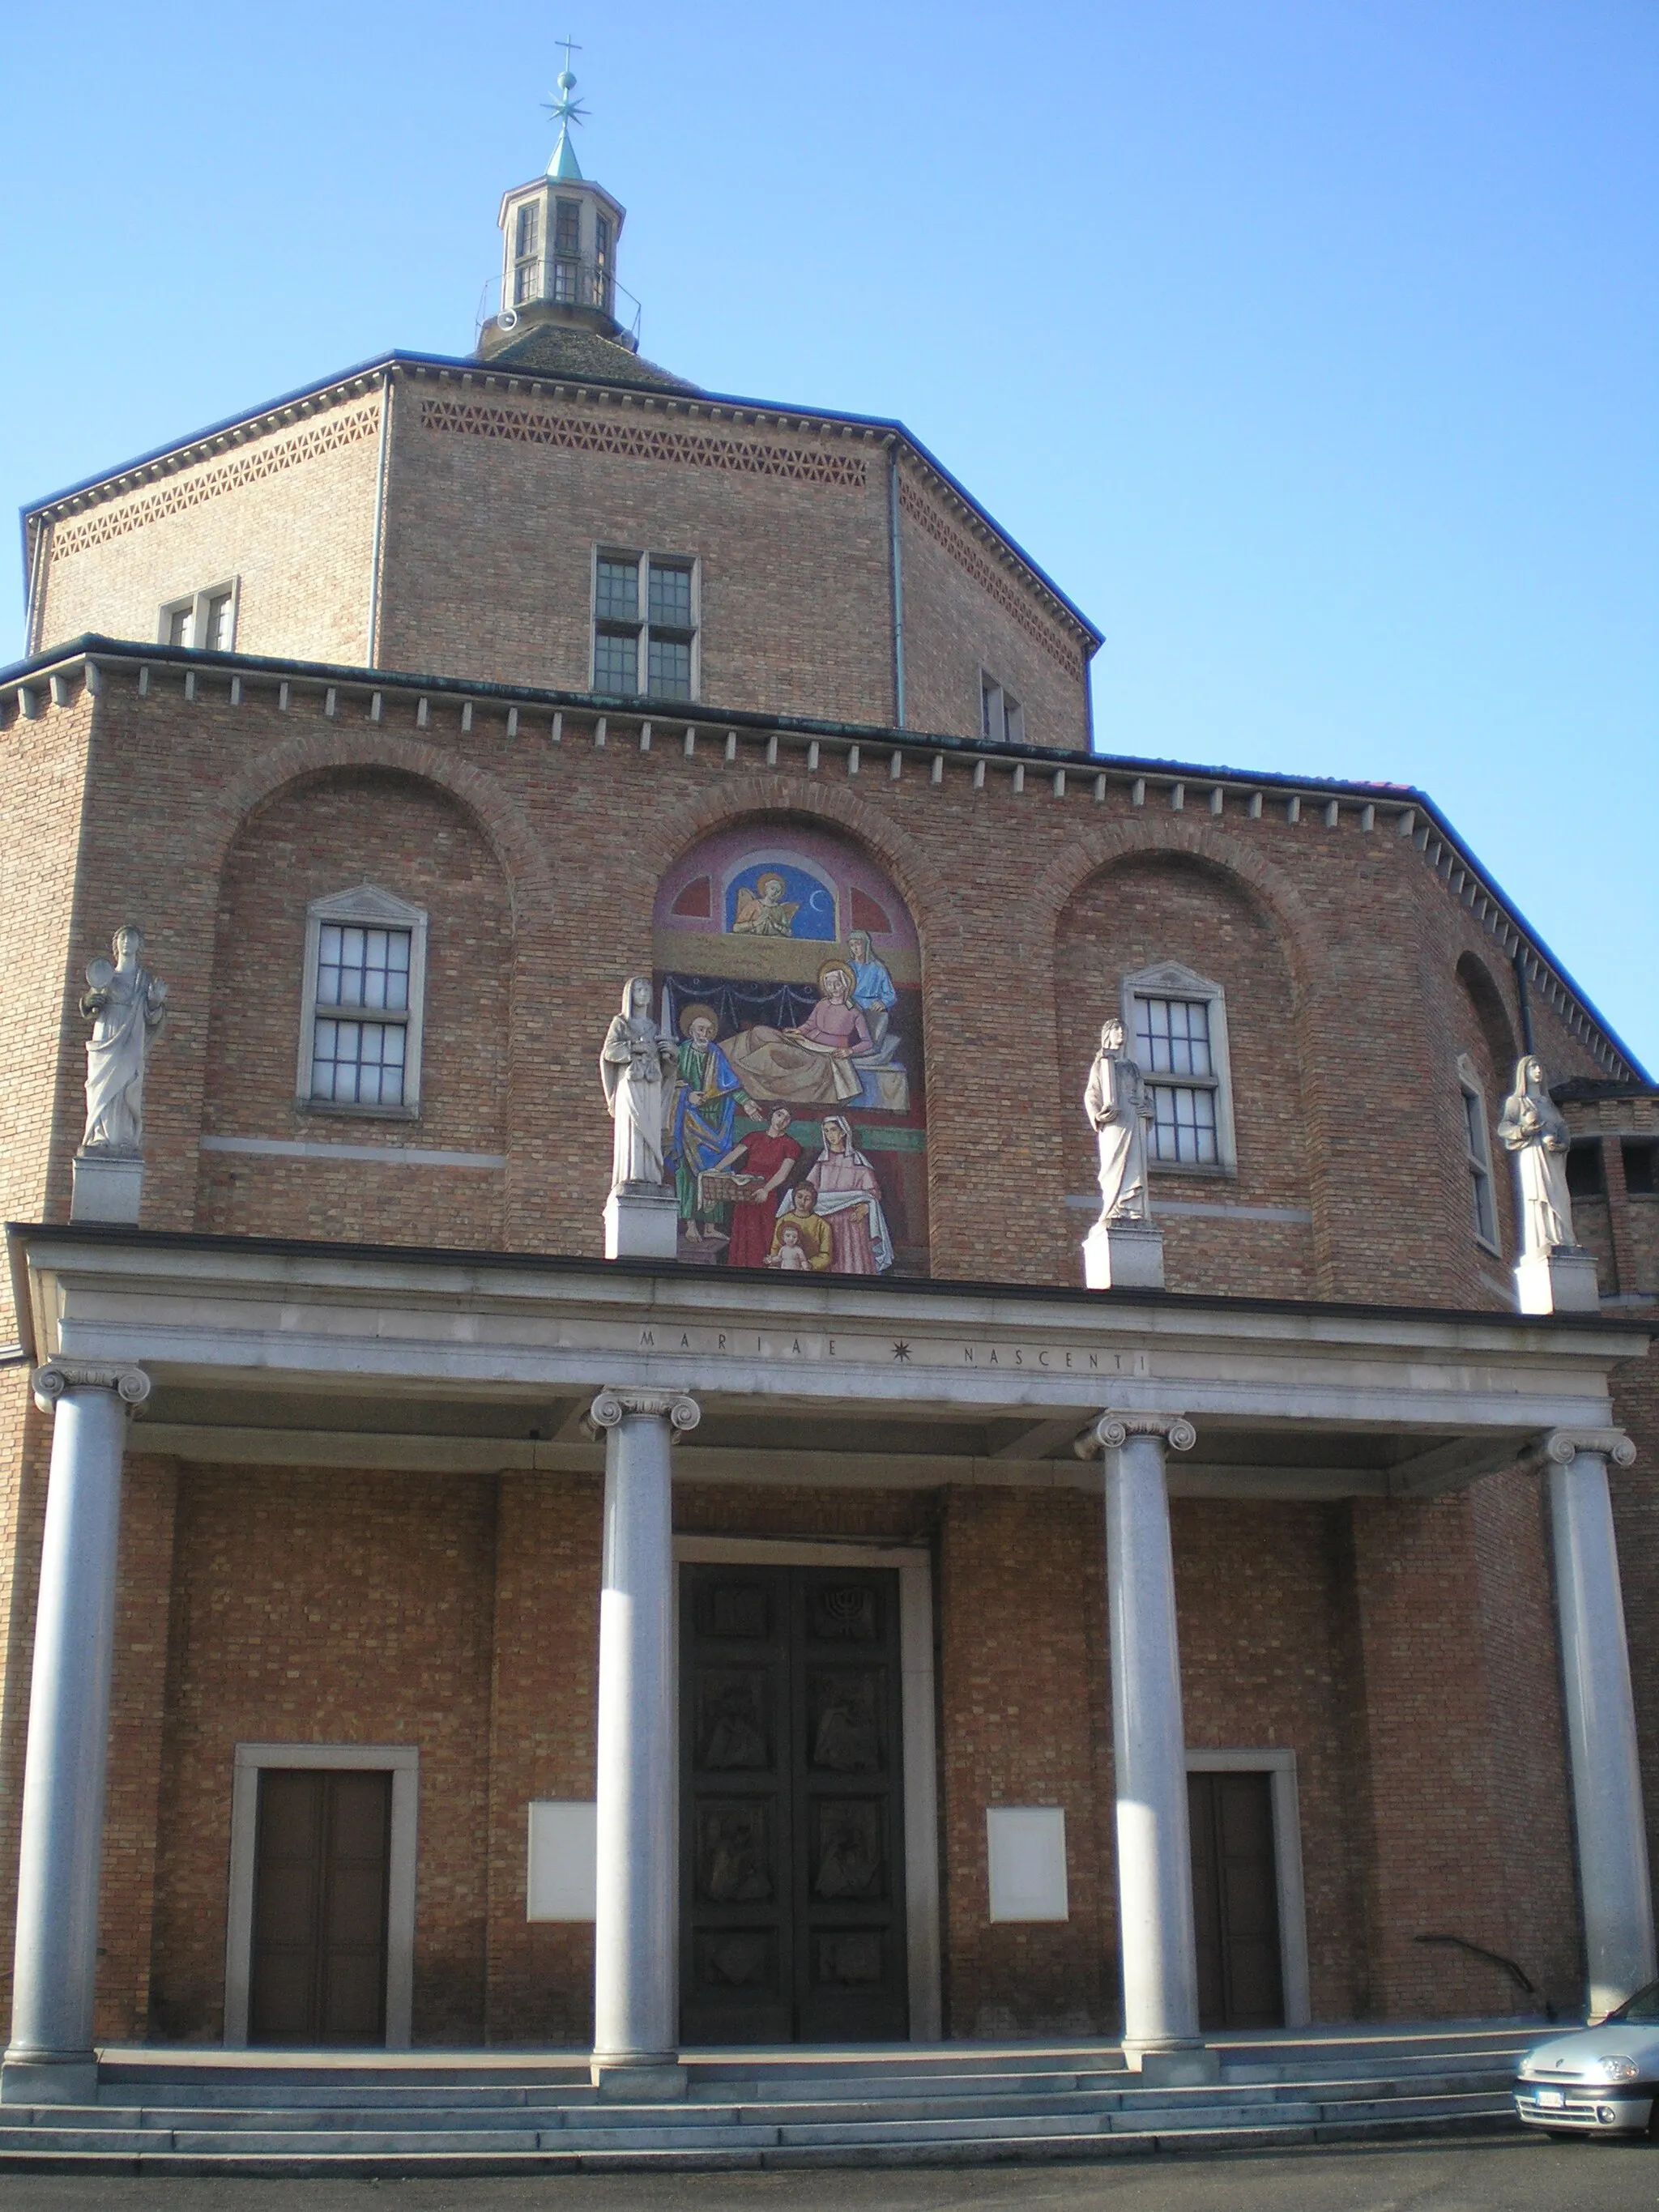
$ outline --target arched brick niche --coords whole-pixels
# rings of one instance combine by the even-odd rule
[[[908,905],[889,874],[854,840],[809,820],[773,816],[730,823],[698,838],[660,878],[653,911],[653,966],[658,1017],[680,1050],[669,1134],[669,1168],[680,1207],[679,1259],[690,1264],[808,1268],[814,1272],[926,1273],[928,1264],[927,1141],[921,940]]]
[[[485,832],[450,793],[421,777],[368,765],[346,765],[305,775],[283,787],[247,817],[225,856],[217,911],[197,1206],[198,1225],[213,1231],[481,1246],[501,1241],[513,927],[508,887]],[[302,1103],[301,1040],[313,1041],[307,986],[319,959],[316,916],[335,907],[356,927],[399,926],[419,943],[419,1105],[366,1111],[347,1100],[315,1097]],[[397,1157],[408,1150],[446,1161]]]
[[[1152,1202],[1164,1232],[1170,1288],[1292,1297],[1315,1293],[1309,1134],[1296,981],[1277,920],[1254,889],[1216,860],[1189,853],[1141,850],[1111,859],[1073,892],[1057,920],[1055,971],[1066,1193],[1087,1194],[1094,1186],[1097,1158],[1080,1102],[1103,1018],[1124,1010],[1126,978],[1164,975],[1144,988],[1176,1000],[1208,1001],[1210,1025],[1226,1050],[1215,1055],[1227,1093],[1218,1109],[1226,1122],[1216,1162],[1156,1169]],[[1080,1236],[1087,1217],[1073,1209],[1072,1235]]]

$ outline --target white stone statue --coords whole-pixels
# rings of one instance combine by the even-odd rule
[[[621,1011],[611,1022],[600,1057],[600,1073],[607,1104],[614,1122],[612,1190],[659,1188],[663,1182],[665,1121],[678,1060],[677,1047],[652,1018],[652,980],[637,975],[624,986]]]
[[[83,1152],[136,1158],[142,1153],[143,1132],[143,1091],[149,1055],[164,1024],[167,986],[142,964],[145,938],[137,925],[126,924],[117,930],[111,944],[115,960],[96,957],[86,968],[87,989],[79,1001],[81,1013],[94,1019],[94,1032],[87,1045],[87,1118],[82,1147]]]
[[[1577,1249],[1565,1168],[1571,1138],[1565,1118],[1548,1094],[1542,1064],[1536,1057],[1524,1056],[1516,1064],[1514,1091],[1504,1100],[1497,1131],[1501,1143],[1516,1157],[1522,1204],[1522,1238],[1523,1260]]]
[[[1111,1016],[1102,1025],[1099,1048],[1091,1067],[1084,1105],[1097,1136],[1103,1224],[1124,1222],[1151,1222],[1146,1127],[1153,1109],[1139,1064],[1126,1054],[1124,1023]]]

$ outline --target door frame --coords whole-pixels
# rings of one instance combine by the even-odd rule
[[[905,1892],[909,2033],[912,2042],[938,2043],[942,2036],[938,1788],[932,1558],[926,1549],[884,1542],[675,1536],[673,1563],[896,1570],[899,1582],[902,1799],[905,1830]],[[678,1650],[679,1576],[674,1576],[675,1650]],[[678,1741],[678,1662],[675,1669],[675,1738]],[[678,1958],[678,1885],[674,1956]],[[680,1792],[675,1797],[677,1828]]]
[[[411,2045],[419,1756],[416,1747],[314,1742],[296,1744],[249,1742],[235,1746],[233,1775],[223,2039],[225,2048],[246,2049],[248,2040],[259,1773],[264,1769],[391,1771],[392,1779],[388,1872],[386,2023],[386,2048],[404,2051]]]
[[[1288,1747],[1187,1750],[1184,1758],[1187,1772],[1266,1772],[1269,1775],[1279,1936],[1282,1996],[1285,2027],[1297,2029],[1311,2024],[1304,1887],[1295,1752]]]

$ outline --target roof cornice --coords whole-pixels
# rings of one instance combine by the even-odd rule
[[[974,534],[1035,592],[1079,639],[1086,661],[1103,642],[1104,635],[936,457],[897,420],[690,389],[683,391],[422,353],[396,349],[235,416],[25,505],[21,512],[25,578],[28,576],[34,536],[40,526],[107,501],[368,392],[384,376],[398,372],[451,378],[490,388],[534,390],[558,398],[597,397],[647,411],[733,424],[801,430],[821,428],[898,445],[928,484],[942,493]]]

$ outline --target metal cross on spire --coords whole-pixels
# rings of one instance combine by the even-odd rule
[[[574,95],[575,79],[570,67],[570,54],[574,51],[583,51],[568,35],[560,41],[565,53],[565,64],[556,81],[556,100],[544,104],[548,112],[559,122],[561,131],[546,173],[556,178],[580,179],[581,173],[571,136],[572,126],[585,121],[587,111]]]

